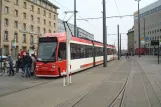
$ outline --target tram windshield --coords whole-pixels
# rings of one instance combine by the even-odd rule
[[[48,62],[52,61],[56,61],[56,52],[57,42],[53,41],[43,41],[39,40],[38,56],[38,61],[50,61]]]

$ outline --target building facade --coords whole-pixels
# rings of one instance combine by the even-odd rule
[[[145,45],[145,47],[148,48],[148,53],[150,54],[154,54],[155,50],[155,47],[153,46],[151,46],[151,40],[161,40],[161,0],[159,0],[141,9],[140,10],[140,33],[141,47],[142,49]],[[138,39],[139,39],[138,36],[138,12],[135,12],[134,15],[134,44],[135,49],[138,48],[138,42],[139,44]],[[144,24],[145,26],[145,37],[144,34]],[[144,22],[145,19],[145,24]]]
[[[57,9],[59,8],[47,0],[2,0],[1,9],[1,27],[0,43],[2,50],[2,54],[5,55],[9,53],[10,53],[14,56],[16,56],[20,50],[28,50],[33,46],[37,47],[38,39],[38,37],[48,32],[53,32],[53,33],[58,31],[57,24],[58,26],[58,16]]]
[[[135,53],[134,42],[134,26],[133,28],[129,30],[127,34],[128,36],[128,44],[127,45],[128,49],[128,53],[131,54],[135,54],[134,51]]]
[[[77,27],[76,31],[77,31],[77,35],[74,35],[74,25],[69,23],[68,23],[70,30],[67,28],[67,33],[68,33],[68,35],[71,35],[71,32],[74,37],[78,37],[78,38],[84,38],[84,39],[94,40],[94,35],[84,30],[82,28],[79,27]],[[64,24],[63,24],[63,21],[59,19],[59,21],[58,21],[58,32],[65,32],[65,29],[64,29]],[[72,30],[70,31],[70,30]],[[66,27],[67,27],[67,26]]]

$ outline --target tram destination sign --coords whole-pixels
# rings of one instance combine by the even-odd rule
[[[155,46],[153,45],[159,45],[159,40],[151,40],[151,45]]]

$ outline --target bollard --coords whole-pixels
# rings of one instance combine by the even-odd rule
[[[70,71],[70,77],[69,75],[70,83],[69,81],[70,85],[72,83],[71,80],[72,73]]]
[[[63,86],[66,86],[66,78],[65,71],[63,71]]]

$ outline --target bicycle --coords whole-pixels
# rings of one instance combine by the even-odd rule
[[[9,74],[9,69],[8,71],[9,67],[7,67],[7,65],[6,61],[3,61],[3,65],[0,69],[0,76],[4,75],[4,74],[6,71],[7,68],[7,74]]]
[[[0,68],[0,76],[4,75],[7,70],[7,74],[9,74],[10,70],[9,64],[5,61],[3,61],[3,66],[4,67]],[[16,73],[16,70],[13,71]],[[13,69],[15,68],[17,67],[13,67]]]

